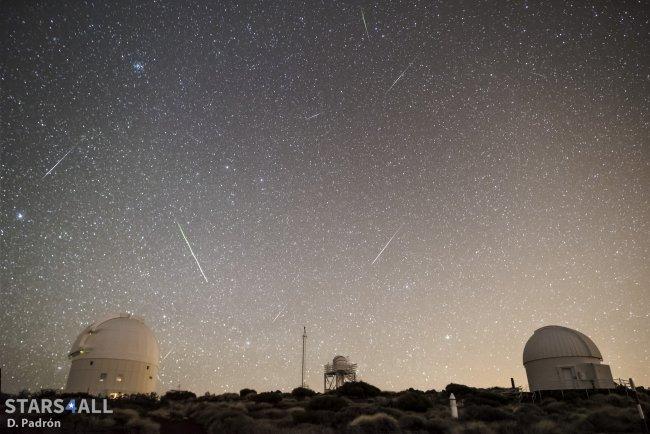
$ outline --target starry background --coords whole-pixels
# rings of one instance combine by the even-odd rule
[[[109,312],[129,312],[144,316],[161,343],[161,391],[180,386],[194,391],[287,390],[299,385],[302,326],[308,327],[307,384],[321,391],[323,365],[340,353],[359,364],[360,378],[387,390],[439,388],[452,381],[477,386],[508,385],[510,376],[526,386],[521,357],[525,341],[540,325],[557,324],[578,329],[593,338],[617,377],[634,377],[639,384],[650,385],[650,272],[648,267],[649,103],[648,7],[644,2],[505,2],[145,2],[3,2],[1,15],[1,276],[0,357],[5,391],[65,386],[68,348],[83,327]],[[180,223],[204,271],[205,280],[180,233]],[[396,230],[395,238],[372,264]]]

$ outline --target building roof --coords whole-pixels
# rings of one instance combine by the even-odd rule
[[[127,314],[116,314],[105,317],[85,328],[74,342],[68,356],[74,360],[81,358],[94,359],[104,358],[139,361],[153,365],[158,365],[159,349],[157,341],[151,330],[145,325],[143,319]]]
[[[533,335],[526,343],[523,353],[523,364],[536,360],[561,357],[590,357],[602,360],[602,356],[599,350],[593,341],[587,336],[580,332],[566,327],[553,325],[543,327],[535,331]]]

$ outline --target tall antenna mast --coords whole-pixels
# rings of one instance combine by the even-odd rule
[[[301,379],[301,387],[305,388],[305,383],[304,379],[305,375],[305,358],[306,340],[307,336],[306,332],[306,328],[304,325],[303,329],[302,342],[302,358]]]

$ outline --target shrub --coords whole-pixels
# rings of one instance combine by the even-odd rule
[[[165,402],[170,401],[183,401],[196,398],[196,396],[193,392],[189,391],[173,390],[169,390],[171,391],[166,392],[164,396],[162,397],[161,401]]]
[[[462,397],[470,394],[477,389],[464,385],[451,383],[446,386],[445,390],[449,396],[452,392],[456,398]]]
[[[250,414],[253,418],[258,419],[271,419],[276,420],[285,418],[289,413],[285,410],[273,408],[263,409],[256,412]]]
[[[544,409],[547,413],[554,414],[561,414],[569,412],[569,406],[565,402],[553,400],[551,401],[547,401],[542,404]]]
[[[380,413],[385,413],[399,420],[405,414],[398,410],[390,408],[382,408],[377,406],[367,405],[361,406],[351,405],[336,412],[333,425],[337,427],[344,427],[360,416],[365,415],[370,415]]]
[[[495,431],[483,422],[471,422],[461,427],[461,428],[455,432],[458,434],[493,434]]]
[[[373,415],[363,415],[358,417],[348,425],[353,433],[396,433],[401,432],[400,426],[394,418],[383,413],[378,413]]]
[[[511,399],[493,392],[486,391],[480,390],[475,390],[464,396],[465,404],[484,405],[488,405],[496,407],[507,404],[511,401]]]
[[[213,434],[229,433],[234,434],[247,434],[260,432],[254,420],[246,414],[238,412],[218,419],[212,422],[208,429],[208,433]]]
[[[515,408],[514,412],[514,416],[519,423],[523,425],[529,425],[544,418],[545,414],[543,410],[539,407],[535,405],[531,404],[522,404]]]
[[[604,405],[610,405],[616,407],[626,408],[632,405],[632,399],[627,397],[614,394],[606,395],[602,394],[598,394],[594,396],[589,400],[590,407],[591,405],[598,407]]]
[[[257,392],[253,389],[252,389],[245,388],[240,390],[240,397],[244,398],[245,397],[252,394],[257,394]]]
[[[126,408],[118,408],[114,410],[114,419],[119,423],[125,423],[131,419],[138,418],[139,414],[137,410]]]
[[[272,392],[264,392],[255,395],[251,395],[250,398],[254,401],[259,403],[263,403],[276,404],[282,401],[283,396],[282,392],[278,391],[274,391]]]
[[[636,413],[632,408],[622,409],[609,406],[590,412],[580,426],[580,429],[584,431],[590,431],[611,433],[634,432],[641,429],[641,422]]]
[[[219,395],[214,395],[207,393],[203,396],[196,399],[199,401],[210,402],[234,402],[240,400],[240,395],[236,393],[226,393]]]
[[[512,414],[506,412],[502,409],[485,405],[474,405],[466,407],[464,413],[464,417],[470,420],[475,420],[487,422],[510,420],[513,419]]]
[[[292,390],[291,395],[298,399],[303,399],[308,397],[312,397],[316,395],[316,392],[308,388],[301,387],[297,387]]]
[[[404,430],[412,431],[429,432],[429,427],[428,420],[418,416],[410,415],[406,415],[399,419],[399,423],[400,427]]]
[[[145,434],[156,434],[160,432],[160,424],[159,424],[148,418],[138,418],[140,417],[131,419],[126,423],[126,427],[129,428],[129,432],[135,432]]]
[[[322,396],[317,396],[311,399],[307,405],[308,410],[328,410],[336,412],[349,405],[348,401],[338,396],[334,395],[320,395]]]
[[[337,394],[343,396],[354,398],[366,398],[378,396],[382,391],[378,388],[362,381],[358,382],[351,382],[345,383],[334,392]]]
[[[395,401],[395,406],[401,410],[406,411],[425,412],[434,405],[422,392],[412,391],[408,391],[399,396]]]
[[[150,394],[133,394],[126,396],[121,397],[114,399],[112,403],[114,407],[122,406],[133,407],[133,406],[138,407],[142,409],[151,410],[158,407],[159,403],[157,393],[152,393]]]
[[[324,410],[308,410],[306,411],[297,411],[291,412],[293,419],[296,424],[309,424],[327,426],[332,426],[336,414],[334,411]]]
[[[551,420],[545,419],[546,420],[541,420],[531,426],[530,431],[531,434],[560,434],[563,432],[559,428],[557,424]]]

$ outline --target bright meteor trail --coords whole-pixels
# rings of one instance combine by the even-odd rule
[[[402,225],[400,225],[400,226],[395,232],[378,254],[374,260],[373,260],[371,265],[375,265],[374,264],[379,258],[383,252],[385,250],[395,237],[399,231],[402,227]]]
[[[390,91],[395,85],[405,74],[411,66],[412,65],[412,61],[402,72],[396,79],[389,88],[386,92],[387,95]]]
[[[74,149],[74,147],[70,149],[56,162],[56,163],[53,167],[46,172],[46,174],[40,179],[43,179],[51,173],[59,164],[62,160],[66,158],[69,153]]]
[[[172,353],[173,349],[172,350],[168,350],[170,351],[162,358],[161,362],[163,361]]]
[[[187,238],[184,233],[183,229],[179,223],[177,223],[177,224],[184,239],[189,249],[189,250],[193,257],[202,275],[207,283],[209,283],[209,282],[197,258],[193,251],[193,250]]]
[[[359,8],[361,9],[361,15],[365,30],[366,34],[368,39],[371,39],[370,38],[367,25],[365,18],[365,14],[364,13],[363,8]]]

